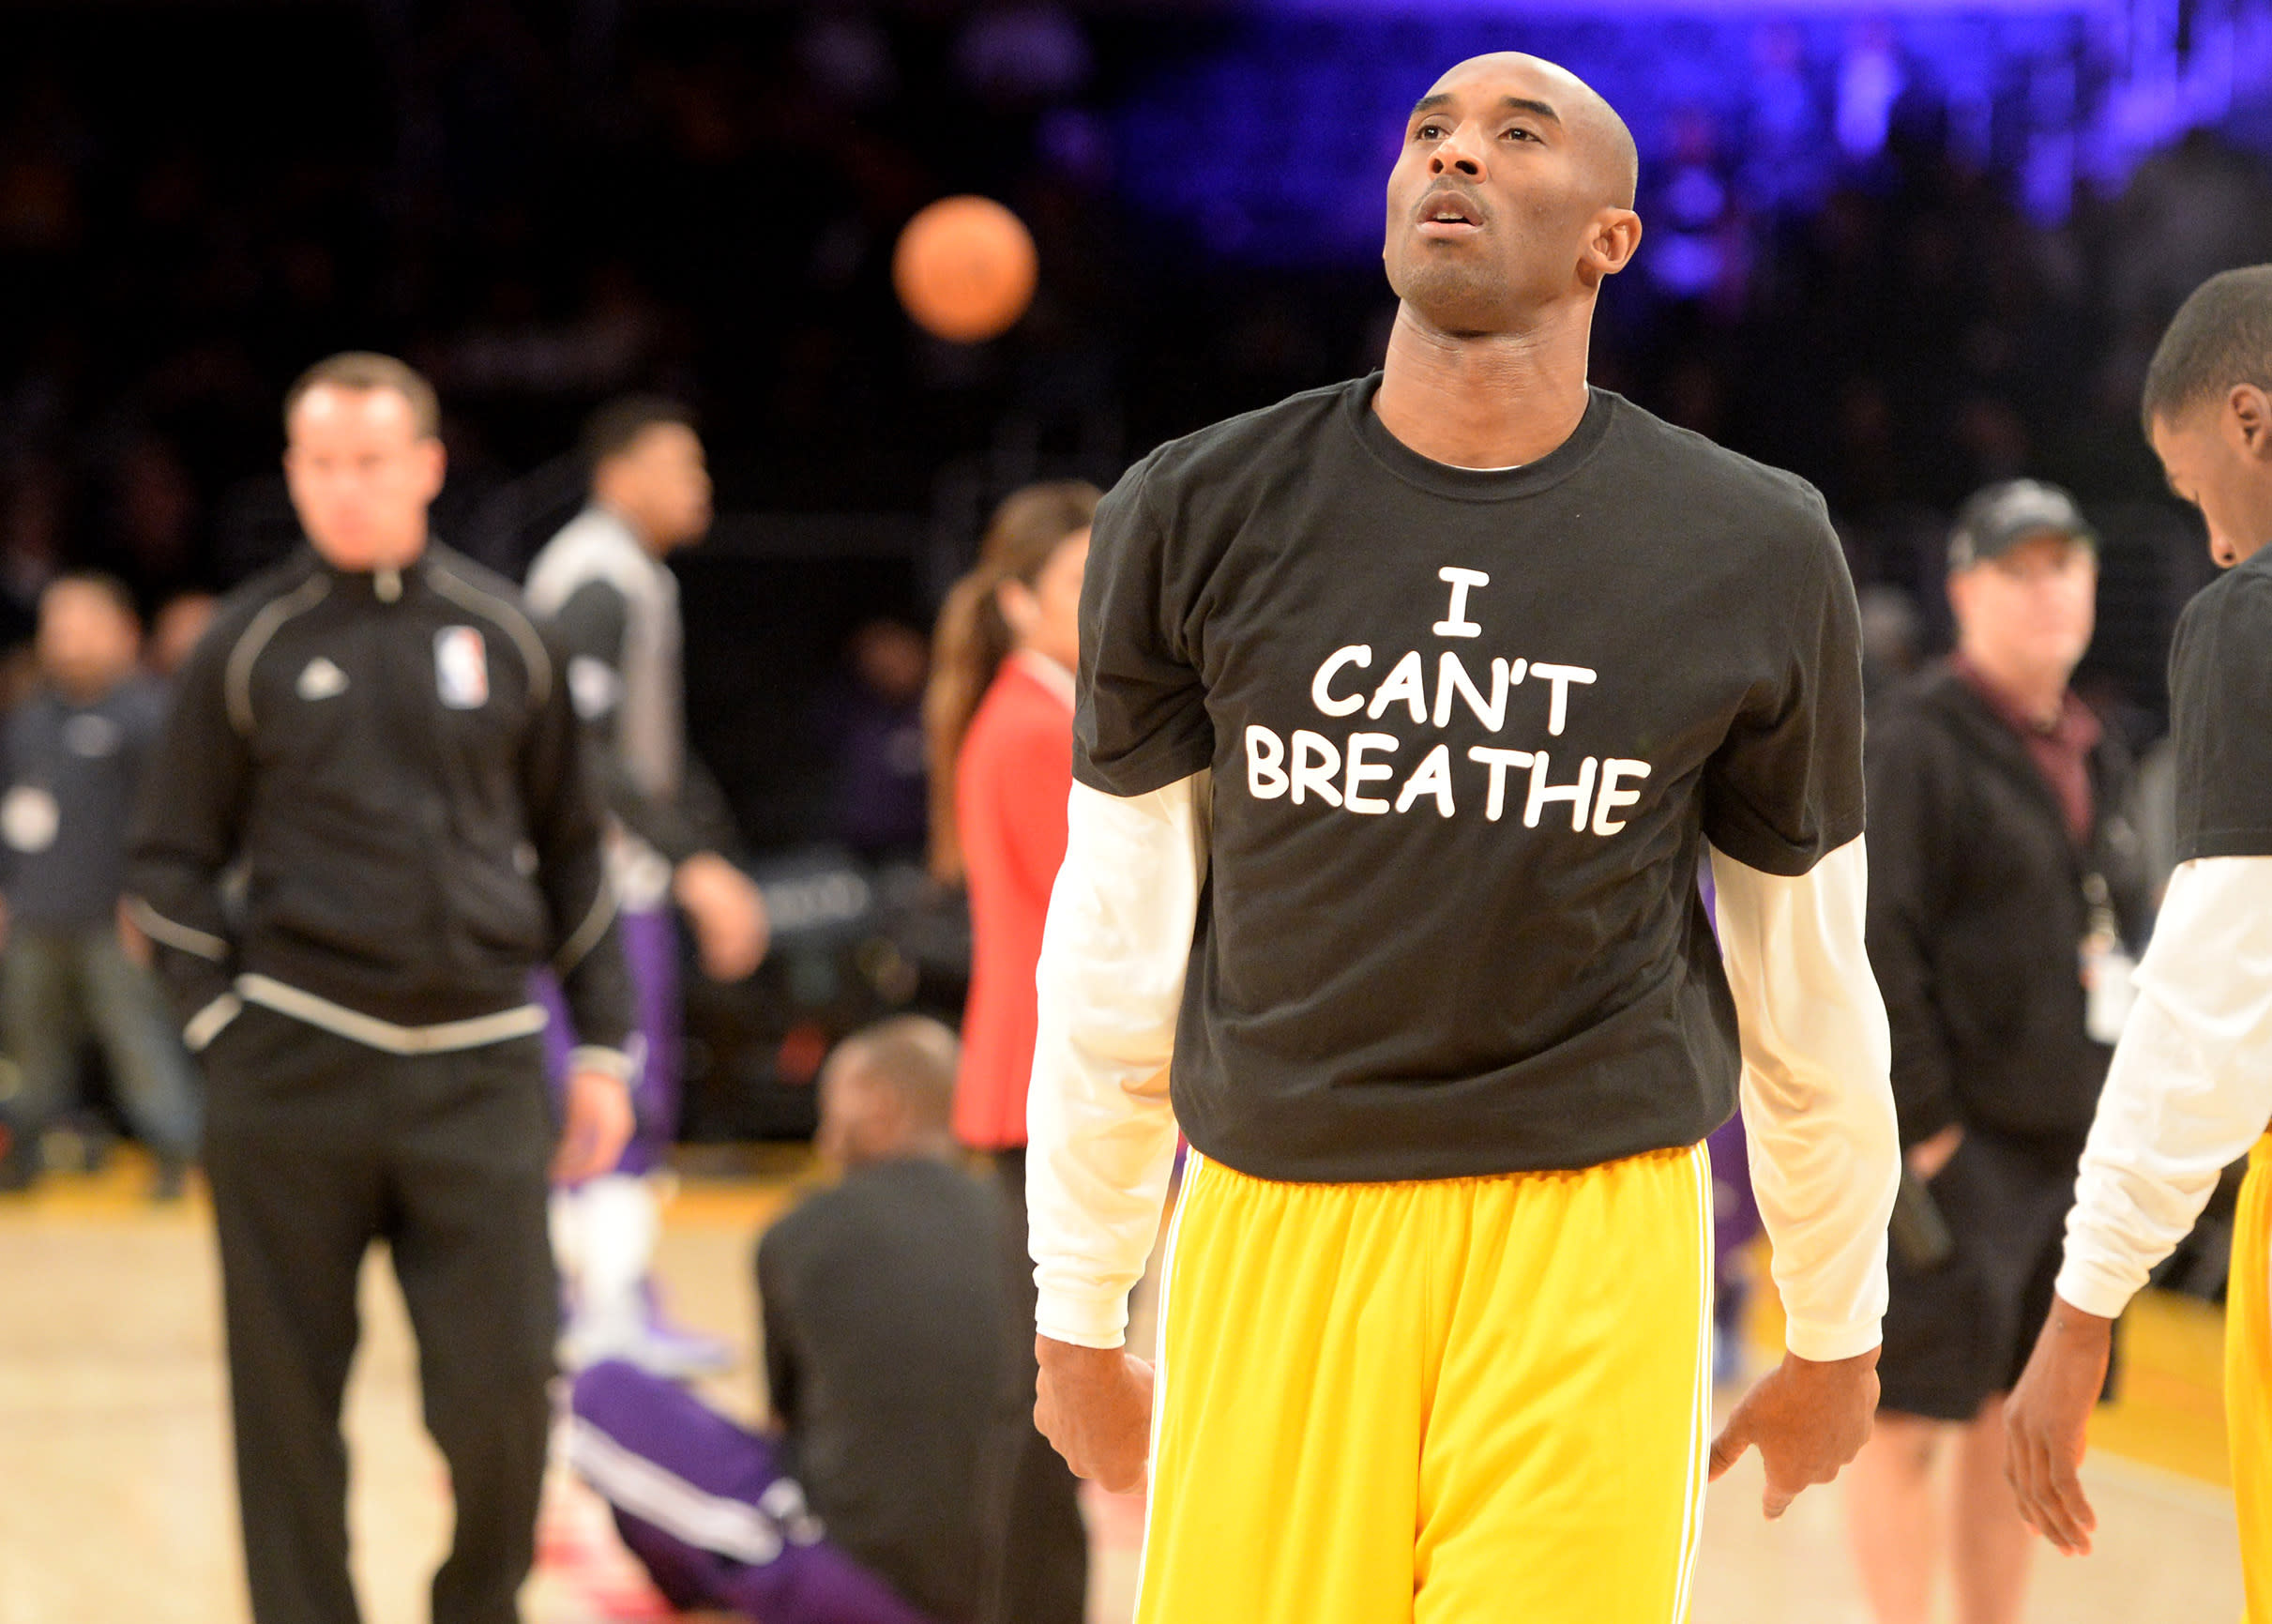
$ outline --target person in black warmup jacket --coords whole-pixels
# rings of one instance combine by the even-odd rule
[[[612,1165],[631,1127],[623,1046],[630,1005],[602,862],[602,824],[557,653],[518,608],[515,589],[430,539],[426,517],[445,466],[432,387],[392,358],[350,353],[311,368],[286,398],[287,481],[311,546],[234,594],[181,674],[175,706],[149,770],[132,842],[133,907],[209,1081],[205,1156],[220,1244],[242,1523],[252,1608],[257,1624],[354,1624],[339,1406],[357,1336],[356,1281],[364,1252],[386,1239],[417,1335],[426,1421],[447,1462],[457,1507],[454,1548],[432,1583],[434,1624],[510,1624],[533,1553],[558,1307],[546,1221],[547,1173],[580,1177]],[[544,964],[560,976],[581,1036],[556,1151],[530,972]]]

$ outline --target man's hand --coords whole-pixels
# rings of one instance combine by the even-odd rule
[[[761,891],[746,873],[717,853],[703,851],[679,863],[674,874],[673,894],[692,926],[704,972],[713,980],[734,983],[750,976],[763,960],[768,944],[769,929]]]
[[[1856,1357],[1821,1363],[1786,1353],[1781,1365],[1759,1382],[1742,1400],[1711,1448],[1710,1478],[1717,1481],[1749,1448],[1758,1448],[1767,1475],[1763,1505],[1766,1518],[1778,1519],[1805,1487],[1830,1482],[1871,1436],[1879,1393],[1877,1348]]]
[[[1035,1423],[1078,1476],[1095,1480],[1111,1493],[1133,1494],[1146,1485],[1154,1376],[1153,1366],[1119,1349],[1092,1349],[1038,1336],[1036,1348],[1039,1366]]]
[[[2079,1481],[2079,1468],[2086,1449],[2086,1419],[2103,1389],[2111,1353],[2113,1321],[2083,1312],[2057,1297],[2023,1372],[2005,1404],[2007,1441],[2006,1474],[2024,1520],[2064,1554],[2088,1555],[2097,1520]]]
[[[634,1117],[627,1083],[604,1071],[584,1070],[572,1073],[568,1082],[565,1118],[561,1139],[550,1174],[555,1182],[574,1183],[613,1170],[632,1131]]]
[[[1906,1165],[1918,1180],[1929,1182],[1945,1168],[1963,1141],[1965,1130],[1960,1125],[1953,1124],[1911,1146],[1904,1154]]]

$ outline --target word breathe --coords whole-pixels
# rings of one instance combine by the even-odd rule
[[[1310,688],[1310,700],[1322,717],[1380,720],[1400,709],[1416,726],[1444,730],[1462,707],[1493,736],[1506,729],[1512,691],[1534,683],[1546,689],[1546,733],[1551,739],[1566,734],[1572,693],[1598,683],[1598,672],[1582,666],[1492,657],[1482,682],[1452,649],[1437,655],[1431,697],[1427,660],[1416,650],[1402,654],[1368,695],[1360,675],[1372,671],[1375,653],[1370,645],[1349,645],[1333,651],[1318,668]],[[1424,751],[1391,795],[1386,789],[1399,779],[1401,739],[1386,732],[1352,731],[1339,743],[1316,730],[1297,727],[1287,736],[1261,724],[1249,724],[1244,735],[1249,792],[1257,799],[1322,804],[1357,814],[1405,813],[1426,802],[1446,820],[1458,815],[1460,795],[1451,745],[1438,742]],[[1550,808],[1567,807],[1571,831],[1609,838],[1628,827],[1621,813],[1643,798],[1635,784],[1651,775],[1649,763],[1587,755],[1577,763],[1573,777],[1558,782],[1550,749],[1520,750],[1477,744],[1464,751],[1464,760],[1479,769],[1484,820],[1501,822],[1519,796],[1524,827],[1541,827]],[[1451,588],[1447,616],[1431,629],[1445,639],[1477,639],[1484,629],[1467,615],[1470,594],[1491,584],[1485,572],[1447,567],[1438,575]],[[1509,777],[1519,772],[1528,779],[1510,797]]]

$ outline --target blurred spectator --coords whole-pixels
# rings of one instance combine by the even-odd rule
[[[727,506],[743,510],[918,513],[943,503],[941,470],[981,461],[1006,480],[1056,461],[1096,475],[1188,428],[1371,363],[1315,335],[1361,331],[1381,305],[1376,142],[1394,134],[1423,55],[1489,32],[1489,19],[1443,18],[1424,29],[1362,8],[1313,18],[1247,8],[1204,29],[1128,30],[1053,0],[996,0],[937,19],[893,8],[672,7],[669,26],[631,26],[622,5],[455,0],[388,8],[379,37],[357,7],[146,8],[121,32],[100,8],[47,6],[0,64],[0,299],[39,316],[0,337],[0,644],[26,637],[37,590],[57,569],[93,564],[124,574],[145,606],[188,584],[233,584],[297,543],[274,465],[274,394],[311,355],[386,334],[455,386],[441,533],[509,570],[555,516],[498,546],[471,521],[483,493],[548,461],[589,403],[618,389],[660,387],[705,401]],[[2208,268],[2271,254],[2262,120],[2132,79],[2141,64],[2030,17],[1978,15],[1958,30],[1893,7],[1878,16],[1532,19],[1536,49],[1635,86],[1651,245],[1602,311],[1597,374],[1651,409],[1813,480],[1844,527],[1954,505],[1977,481],[2039,466],[2092,496],[2160,497],[2133,422],[2137,375],[2168,309]],[[897,311],[888,275],[892,237],[912,210],[949,188],[1003,197],[1033,225],[1043,266],[1032,314],[1004,340],[973,350],[924,341]],[[2070,214],[2034,155],[2067,150],[2128,162],[2141,90],[2161,114],[2222,124],[2171,143],[2128,176],[2094,163]],[[2142,635],[2109,643],[2131,698],[2159,706],[2159,675]],[[754,776],[761,752],[718,751],[719,767]],[[766,794],[747,775],[725,784],[744,808]],[[331,64],[338,71],[270,74],[274,61]],[[1299,163],[1245,161],[1291,142]]]
[[[169,678],[180,670],[209,626],[217,607],[217,600],[209,593],[189,590],[164,601],[154,615],[144,657],[146,668],[159,678]]]
[[[992,1154],[1006,1209],[1007,1298],[1021,1326],[1031,1323],[1038,1295],[1026,1246],[1025,1102],[1037,1032],[1036,974],[1051,890],[1067,848],[1081,586],[1098,491],[1084,483],[1033,485],[1005,500],[991,521],[977,567],[951,590],[938,621],[934,675],[925,706],[933,777],[932,870],[939,879],[967,878],[973,922],[973,970],[955,1105],[955,1130],[964,1144]],[[1075,1478],[1031,1421],[1037,1370],[1031,1337],[1020,1336],[1005,1402],[1006,1421],[992,1500],[1001,1582],[986,1614],[992,1624],[1080,1624],[1085,1604],[1086,1548]]]
[[[2017,1624],[2023,1612],[2030,1538],[2004,1476],[2003,1404],[2049,1308],[2073,1178],[2128,997],[2127,943],[2142,939],[2146,913],[2135,836],[2123,819],[2130,770],[2126,750],[2068,687],[2093,633],[2098,539],[2064,491],[2029,480],[1987,487],[1967,504],[1950,539],[1948,593],[1960,630],[1955,654],[1889,694],[1873,716],[1867,748],[1871,824],[1868,947],[1892,1026],[1894,1084],[1908,1171],[1946,1224],[1946,1249],[1908,1240],[1897,1221],[1876,1429],[1847,1476],[1850,1529],[1866,1591],[1880,1624],[1922,1624],[1931,1615],[1942,1527],[1952,1527],[1959,1613],[1977,1624]],[[1936,1506],[1931,1467],[1945,1445],[1956,1449],[1953,1520]]]
[[[6,949],[0,957],[0,1012],[21,1081],[0,1117],[8,1141],[0,1160],[0,1188],[23,1189],[39,1172],[39,1136],[73,1090],[84,1039],[96,1039],[129,1124],[159,1159],[158,1196],[177,1197],[198,1137],[199,1101],[192,1067],[147,965],[148,947],[122,906],[129,822],[145,761],[163,722],[164,699],[156,685],[137,673],[140,630],[125,585],[108,577],[67,574],[51,584],[41,598],[38,645],[42,686],[8,719],[5,737],[5,796],[0,797],[0,896],[5,896]]]
[[[856,629],[847,648],[850,680],[823,701],[819,715],[836,762],[835,833],[849,846],[870,860],[921,859],[926,839],[928,796],[922,707],[931,653],[923,634],[895,619],[875,619]]]
[[[667,1376],[722,1367],[731,1358],[722,1343],[673,1326],[659,1315],[648,1274],[659,1228],[658,1198],[648,1176],[664,1169],[678,1123],[682,1012],[674,901],[692,925],[705,973],[720,982],[751,974],[765,951],[766,918],[755,884],[721,852],[737,843],[722,794],[687,749],[682,704],[682,636],[677,581],[665,561],[671,553],[699,540],[711,524],[711,486],[702,445],[687,409],[659,398],[629,397],[603,406],[588,425],[582,452],[590,475],[590,504],[537,555],[525,589],[530,610],[552,621],[569,658],[563,676],[589,739],[612,824],[609,865],[636,997],[642,1049],[633,1090],[639,1127],[615,1169],[554,1196],[553,1237],[573,1290],[567,1358],[575,1366],[604,1358],[630,1359]],[[556,1079],[568,1076],[575,1032],[557,987],[542,988],[553,1018],[547,1033]]]
[[[996,1419],[1005,1342],[1021,1328],[1002,1295],[999,1268],[1001,1210],[991,1192],[959,1169],[949,1121],[956,1061],[953,1037],[934,1021],[906,1015],[871,1027],[841,1043],[822,1073],[819,1149],[843,1171],[842,1183],[810,1197],[765,1234],[756,1260],[772,1425],[761,1434],[733,1425],[670,1384],[624,1362],[599,1363],[576,1381],[568,1459],[613,1505],[619,1528],[671,1602],[681,1609],[725,1609],[773,1624],[973,1624],[986,1556],[977,1488],[986,1436]]]

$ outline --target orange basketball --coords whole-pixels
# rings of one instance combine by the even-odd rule
[[[1011,327],[1027,310],[1037,284],[1038,262],[1033,239],[1025,227],[1008,208],[984,196],[963,195],[943,199],[922,209],[908,222],[898,241],[893,263],[894,286],[910,317],[932,334],[952,341],[973,343],[994,338]]]

